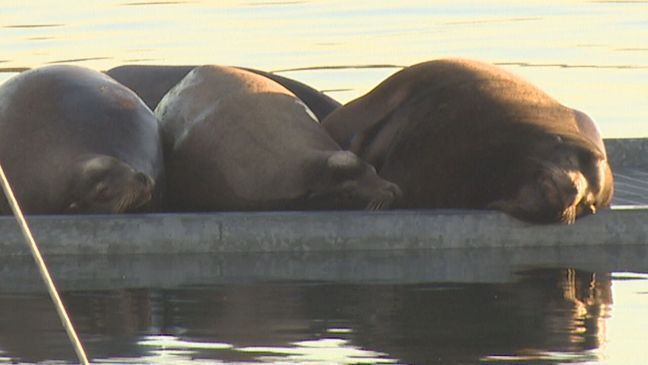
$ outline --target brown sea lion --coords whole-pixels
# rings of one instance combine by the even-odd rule
[[[367,94],[349,103],[328,116],[322,125],[342,147],[348,148],[376,167],[382,177],[399,184],[404,194],[395,207],[406,208],[497,208],[526,221],[573,223],[576,217],[594,212],[600,208],[609,206],[613,192],[613,183],[604,145],[594,122],[583,113],[564,106],[531,84],[492,65],[466,60],[449,59],[427,62],[409,67],[391,76]]]
[[[162,129],[168,180],[170,204],[174,209],[196,211],[221,211],[379,208],[388,206],[399,193],[397,186],[378,177],[374,168],[348,151],[342,151],[310,114],[307,107],[293,94],[281,85],[265,77],[238,68],[215,66],[202,66],[194,69],[162,99],[155,111]]]
[[[123,65],[111,69],[105,72],[113,78],[136,92],[153,111],[164,95],[196,66],[184,65],[173,66],[153,65]],[[304,102],[320,121],[334,110],[341,106],[339,102],[319,91],[307,85],[295,80],[272,73],[254,69],[237,67],[271,79],[286,88]]]
[[[155,189],[163,176],[163,159],[157,121],[148,107],[131,91],[102,73],[77,66],[55,65],[25,71],[0,86],[0,160],[15,191],[17,199],[25,212],[37,214],[84,213],[117,213],[148,209],[162,193]],[[0,206],[1,213],[9,213],[9,208],[4,198]]]

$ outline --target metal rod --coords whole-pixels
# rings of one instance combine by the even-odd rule
[[[89,364],[86,354],[70,320],[53,281],[27,223],[13,192],[1,165],[0,166],[0,183],[15,217],[20,227],[25,240],[38,267],[42,278],[45,283],[63,326],[73,346],[79,361],[84,365]]]

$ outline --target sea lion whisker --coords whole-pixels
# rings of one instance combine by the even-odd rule
[[[384,200],[382,199],[374,199],[367,205],[366,210],[370,210],[374,211],[383,209],[384,204]]]
[[[127,207],[130,203],[129,202],[128,196],[127,196],[122,199],[120,199],[116,207],[116,213],[120,213],[124,212]]]
[[[567,224],[572,224],[575,222],[576,218],[576,206],[569,206],[562,214],[561,221],[562,221]]]
[[[142,205],[143,205],[143,201],[142,203],[138,202],[138,198],[137,200],[138,194],[135,192],[130,192],[124,196],[119,202],[117,206],[117,211],[118,213],[122,213],[128,210],[137,208]]]

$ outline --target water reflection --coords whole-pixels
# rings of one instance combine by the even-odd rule
[[[326,297],[353,297],[357,302],[352,306],[347,306],[347,319],[353,323],[355,343],[368,348],[377,348],[405,363],[426,364],[472,363],[481,358],[494,360],[494,355],[538,360],[550,352],[577,353],[589,358],[588,350],[596,349],[604,338],[601,323],[607,315],[608,306],[611,302],[609,275],[570,270],[538,270],[524,273],[517,283],[502,285],[429,285],[351,288],[346,295],[322,295],[322,300]]]
[[[569,269],[537,269],[520,272],[517,282],[497,284],[454,284],[450,283],[392,284],[354,284],[311,282],[260,282],[167,289],[130,289],[103,291],[66,292],[63,297],[91,357],[110,363],[135,362],[186,361],[196,359],[227,362],[342,363],[381,363],[438,364],[487,362],[542,363],[582,362],[597,359],[599,347],[605,342],[607,321],[612,303],[611,276],[607,273],[595,273]],[[4,294],[0,299],[0,349],[5,357],[22,361],[35,362],[55,359],[74,361],[74,356],[46,295],[20,295]]]

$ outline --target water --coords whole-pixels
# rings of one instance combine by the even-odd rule
[[[648,322],[648,270],[646,249],[607,248],[584,255],[582,250],[424,252],[384,256],[374,253],[289,256],[134,258],[52,258],[50,262],[63,290],[63,296],[91,357],[97,363],[139,363],[162,364],[203,363],[363,364],[384,363],[433,364],[643,364]],[[364,93],[403,66],[441,57],[468,57],[495,63],[527,78],[565,104],[585,111],[597,120],[605,137],[648,137],[648,1],[353,1],[245,1],[45,0],[22,1],[0,0],[0,83],[24,69],[55,63],[73,63],[101,70],[124,64],[228,64],[274,71],[310,84],[344,103]],[[29,259],[0,260],[0,363],[73,363],[75,357]]]
[[[55,63],[74,63],[101,70],[128,63],[161,64],[227,64],[277,71],[329,92],[332,97],[344,102],[363,94],[400,67],[432,59],[451,56],[473,58],[500,64],[532,81],[567,105],[582,109],[594,117],[606,137],[648,137],[648,1],[432,1],[426,0],[388,1],[362,0],[350,2],[345,0],[284,1],[264,0],[177,1],[155,0],[24,1],[0,0],[0,82],[21,69]]]
[[[194,255],[158,256],[52,257],[49,263],[86,349],[94,363],[175,364],[189,363],[320,364],[642,364],[645,357],[644,342],[648,334],[648,273],[648,248],[644,246],[611,246],[594,248],[478,249],[419,251]],[[0,259],[0,363],[74,363],[74,354],[29,257]]]

